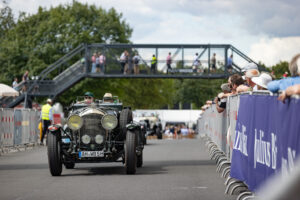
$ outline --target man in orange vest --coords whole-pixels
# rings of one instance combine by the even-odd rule
[[[47,99],[47,104],[46,104],[42,106],[41,115],[42,123],[43,127],[42,136],[40,141],[40,145],[44,145],[43,144],[44,137],[47,132],[49,126],[50,126],[53,119],[52,112],[52,101],[51,99]]]

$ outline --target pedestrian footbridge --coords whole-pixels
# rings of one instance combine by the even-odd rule
[[[39,75],[33,76],[34,80],[27,81],[26,83],[22,82],[17,88],[18,91],[22,92],[20,96],[15,99],[5,98],[1,100],[2,107],[13,107],[19,104],[20,102],[25,101],[25,107],[28,107],[28,101],[33,97],[49,97],[53,98],[59,95],[80,81],[85,78],[170,78],[181,79],[185,78],[190,79],[219,79],[228,77],[230,73],[240,72],[242,65],[255,62],[243,53],[233,46],[229,44],[82,44],[77,47],[55,62],[42,71]],[[101,71],[93,70],[93,64],[92,57],[95,53],[104,55],[106,59]],[[129,52],[126,63],[128,71],[124,74],[121,68],[120,55],[125,51]],[[134,62],[132,58],[137,53],[139,56],[139,73],[133,73],[133,68]],[[232,71],[228,71],[226,66],[228,66],[227,59],[231,55],[233,55]],[[171,53],[172,63],[168,70],[166,62],[166,56]],[[153,54],[157,59],[154,70],[151,70],[151,61]],[[212,61],[214,54],[216,59]],[[217,67],[212,69],[213,64]],[[199,62],[195,65],[195,60]]]

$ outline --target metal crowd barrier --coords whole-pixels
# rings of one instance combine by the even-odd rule
[[[18,109],[0,108],[0,149],[2,152],[3,148],[12,147],[16,147],[22,145],[37,143],[39,138],[39,131],[38,129],[40,113],[39,111],[30,109]]]
[[[227,102],[226,109],[223,113],[218,113],[216,109],[214,104],[207,109],[205,111],[197,121],[197,127],[198,133],[206,136],[206,144],[208,148],[211,159],[215,160],[217,164],[217,172],[220,172],[222,176],[226,179],[225,183],[226,187],[225,193],[233,195],[234,194],[238,195],[238,199],[254,199],[255,197],[254,193],[248,189],[248,185],[242,182],[246,180],[238,180],[230,177],[231,164],[232,160],[232,154],[235,142],[237,121],[241,95],[260,95],[273,96],[273,94],[268,91],[259,91],[257,92],[249,92],[231,96],[227,98]]]

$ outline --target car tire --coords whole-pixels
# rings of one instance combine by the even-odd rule
[[[64,163],[66,169],[74,169],[75,165],[75,163]]]
[[[121,111],[120,116],[119,122],[120,126],[120,130],[123,136],[127,135],[126,134],[127,129],[126,126],[127,124],[133,121],[132,115],[132,111],[129,109],[125,109]]]
[[[143,166],[143,150],[140,155],[137,156],[137,168],[139,168]]]
[[[125,163],[126,173],[129,174],[134,174],[136,173],[136,169],[137,161],[136,151],[137,135],[134,133],[130,131],[127,131],[126,137],[125,148]]]
[[[59,135],[56,134],[58,133],[49,133],[47,137],[48,143],[47,149],[48,153],[48,161],[50,172],[52,176],[60,176],[62,172],[62,162],[61,157],[60,146]]]

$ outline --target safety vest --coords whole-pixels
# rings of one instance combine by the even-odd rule
[[[156,57],[152,57],[151,65],[152,64],[156,64],[157,62],[157,61]]]
[[[42,108],[42,120],[50,120],[49,115],[50,109],[52,108],[51,105],[47,104],[45,105],[43,105]]]

